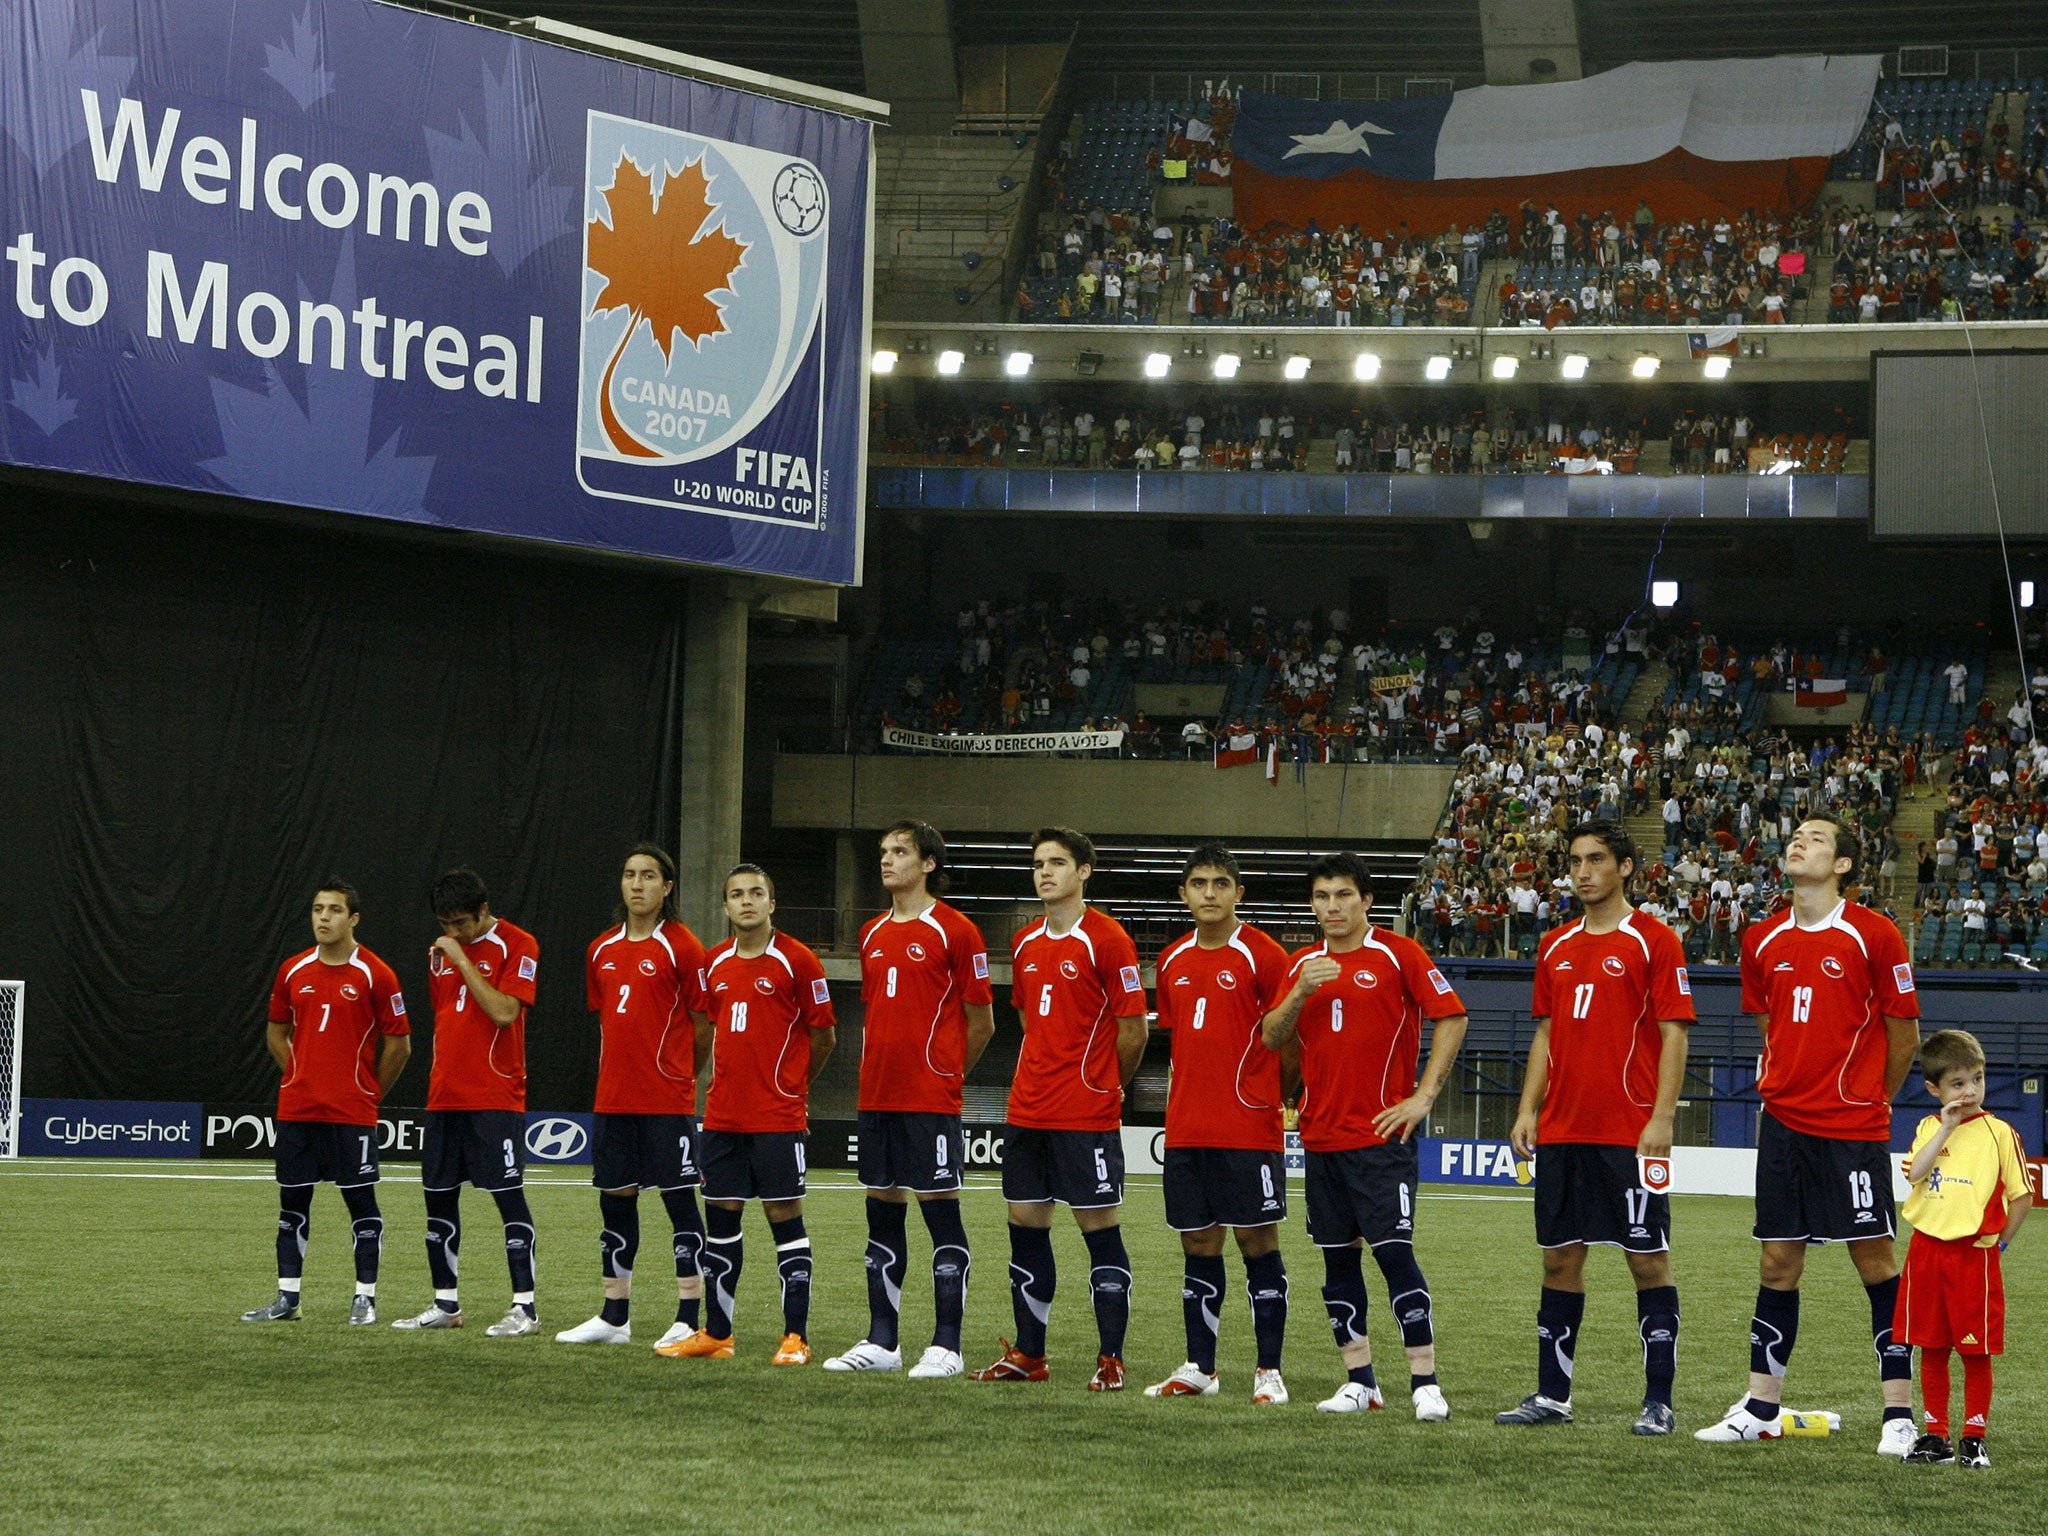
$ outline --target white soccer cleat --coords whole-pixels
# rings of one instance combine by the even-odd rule
[[[840,1356],[830,1357],[823,1362],[823,1370],[839,1373],[870,1371],[895,1371],[902,1367],[901,1349],[886,1349],[863,1339]],[[926,1362],[921,1359],[919,1365],[921,1369]]]
[[[915,1380],[932,1380],[962,1376],[965,1372],[963,1355],[958,1351],[934,1345],[925,1349],[918,1362],[907,1371],[908,1378]]]
[[[690,1337],[697,1329],[691,1324],[678,1320],[670,1326],[653,1347],[657,1349],[678,1343]]]
[[[1765,1420],[1749,1412],[1745,1400],[1732,1406],[1721,1421],[1695,1432],[1695,1440],[1713,1443],[1734,1443],[1778,1440],[1783,1437],[1783,1414],[1777,1419]],[[1907,1449],[1911,1449],[1912,1425],[1907,1421]]]
[[[430,1304],[421,1314],[397,1319],[391,1326],[398,1331],[417,1331],[461,1329],[464,1325],[463,1316],[459,1309],[451,1311],[442,1308],[435,1304]]]
[[[1384,1395],[1378,1386],[1368,1388],[1358,1383],[1346,1381],[1331,1397],[1316,1404],[1318,1411],[1332,1413],[1350,1413],[1384,1408]]]
[[[1207,1397],[1216,1395],[1220,1389],[1217,1375],[1202,1372],[1192,1361],[1177,1367],[1165,1380],[1144,1388],[1144,1395],[1151,1398],[1192,1396]]]
[[[503,1318],[486,1329],[486,1336],[494,1338],[536,1336],[541,1331],[537,1315],[529,1312],[522,1306],[515,1304]]]
[[[1290,1398],[1280,1371],[1276,1368],[1261,1368],[1255,1371],[1252,1400],[1255,1405],[1270,1406],[1279,1406],[1287,1404]]]
[[[631,1324],[612,1325],[598,1315],[572,1328],[556,1332],[555,1341],[570,1344],[626,1344],[631,1342]]]
[[[1881,1455],[1894,1457],[1904,1460],[1913,1447],[1918,1436],[1912,1419],[1896,1418],[1884,1422],[1877,1451]]]
[[[1447,1401],[1439,1385],[1432,1383],[1417,1388],[1411,1393],[1416,1421],[1426,1423],[1440,1423],[1448,1420],[1450,1411]]]

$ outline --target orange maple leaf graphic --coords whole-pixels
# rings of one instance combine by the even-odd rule
[[[651,176],[622,151],[615,168],[613,186],[604,194],[611,224],[593,219],[589,228],[587,265],[605,280],[593,303],[593,314],[623,308],[630,312],[625,332],[605,371],[600,393],[601,415],[608,435],[619,451],[637,457],[657,457],[662,452],[637,441],[615,417],[611,404],[611,377],[621,355],[640,325],[646,322],[665,362],[672,362],[676,337],[680,335],[696,347],[726,330],[722,304],[711,295],[729,286],[750,246],[726,233],[722,222],[714,229],[704,229],[714,213],[701,157],[679,169],[668,169],[658,199]]]

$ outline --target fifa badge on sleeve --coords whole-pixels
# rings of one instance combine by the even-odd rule
[[[1670,1190],[1672,1183],[1671,1163],[1668,1157],[1638,1156],[1640,1184],[1643,1188],[1654,1194],[1664,1194]]]

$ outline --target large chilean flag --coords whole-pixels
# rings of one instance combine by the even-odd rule
[[[1562,214],[1611,210],[1626,223],[1643,197],[1660,220],[1804,208],[1818,195],[1831,157],[1854,142],[1862,130],[1879,73],[1879,55],[1856,55],[1631,64],[1580,81],[1480,89],[1382,102],[1321,102],[1249,92],[1240,99],[1233,137],[1236,218],[1245,227],[1360,224],[1375,236],[1403,220],[1420,233],[1480,223],[1494,207],[1510,215],[1523,200],[1556,204]]]

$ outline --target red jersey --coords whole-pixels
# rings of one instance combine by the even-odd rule
[[[1223,945],[1207,950],[1191,933],[1163,952],[1156,969],[1157,1023],[1171,1035],[1172,1062],[1165,1130],[1166,1147],[1233,1148],[1277,1153],[1284,1148],[1279,1055],[1264,1046],[1260,1025],[1287,988],[1288,953],[1267,934],[1249,925],[1239,925]]]
[[[859,1110],[960,1115],[966,1046],[966,1005],[990,1006],[992,999],[985,942],[975,925],[950,905],[935,901],[913,920],[897,921],[887,912],[870,923],[861,935],[863,1024]]]
[[[731,939],[711,950],[704,969],[707,998],[715,1032],[712,1082],[706,1096],[704,1128],[724,1132],[805,1131],[813,1030],[833,1028],[836,1022],[822,965],[809,947],[776,932],[761,956],[741,957]]]
[[[1023,1023],[1024,1040],[1009,1093],[1007,1121],[1015,1126],[1046,1129],[1113,1130],[1121,1125],[1122,1096],[1116,1019],[1142,1016],[1147,1009],[1136,949],[1122,925],[1095,907],[1084,907],[1080,920],[1065,934],[1055,934],[1044,918],[1022,930],[1013,943],[1012,999]]]
[[[1464,1014],[1465,1006],[1419,944],[1401,935],[1369,927],[1359,948],[1336,954],[1320,943],[1295,953],[1282,987],[1292,987],[1302,965],[1311,957],[1324,956],[1340,964],[1342,975],[1319,988],[1304,1005],[1298,1019],[1303,1084],[1298,1126],[1305,1150],[1332,1152],[1385,1144],[1387,1139],[1372,1127],[1378,1114],[1414,1093],[1423,1017],[1435,1020]]]
[[[538,947],[533,936],[503,919],[495,919],[490,929],[463,948],[465,955],[489,984],[523,1005],[514,1022],[500,1028],[471,996],[459,970],[435,945],[429,953],[430,997],[434,1014],[433,1058],[427,1108],[435,1111],[524,1110],[526,1079],[524,1022],[536,996]]]
[[[1792,906],[1750,927],[1744,938],[1741,968],[1743,1011],[1768,1016],[1758,1090],[1769,1113],[1790,1130],[1831,1139],[1890,1142],[1892,1108],[1885,1090],[1886,1016],[1917,1019],[1920,1012],[1909,955],[1895,925],[1866,907],[1844,901],[1815,928],[1799,926]]]
[[[646,939],[631,940],[624,925],[591,941],[586,958],[587,1005],[599,1017],[600,1059],[594,1109],[600,1114],[692,1114],[697,1109],[693,1014],[707,1011],[703,985],[704,949],[691,930],[678,922],[663,920]]]
[[[1539,1143],[1636,1147],[1654,1107],[1662,1052],[1661,1022],[1694,1022],[1696,1015],[1682,944],[1669,926],[1643,912],[1630,910],[1612,933],[1592,933],[1581,919],[1546,936],[1536,967],[1532,1014],[1549,1022],[1547,1086],[1538,1121]]]
[[[406,1006],[397,978],[385,962],[359,945],[346,962],[333,966],[322,961],[316,947],[293,955],[280,966],[273,985],[268,1021],[293,1026],[287,1064],[278,1093],[278,1119],[374,1126],[378,1121],[380,1036],[409,1034]]]

